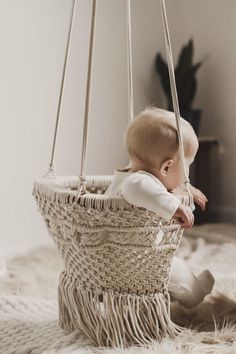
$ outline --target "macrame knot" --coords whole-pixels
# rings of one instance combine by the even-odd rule
[[[190,180],[188,176],[185,176],[184,178],[184,182],[185,184],[189,184],[190,182]]]
[[[85,177],[86,176],[82,176],[82,174],[79,178],[79,185],[76,197],[77,198],[81,195],[88,193],[87,192],[86,187],[87,181]]]
[[[57,176],[55,167],[54,163],[51,163],[49,167],[48,171],[44,176],[44,178],[55,179],[57,179]]]
[[[87,182],[85,176],[80,175],[82,176],[79,177],[80,181],[80,184],[84,184],[84,186]]]

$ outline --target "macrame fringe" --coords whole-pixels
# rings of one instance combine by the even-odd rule
[[[76,198],[77,190],[79,182],[79,178],[76,176],[59,176],[55,179],[49,178],[44,178],[34,183],[33,191],[33,195],[37,198],[37,195],[52,202],[62,203],[68,205],[77,204],[87,208],[103,209],[124,210],[131,210],[134,206],[126,201],[124,198],[118,196],[110,197],[105,194],[93,193],[87,193],[80,196],[77,201]],[[94,189],[103,189],[108,187],[111,181],[112,176],[108,175],[106,176],[86,176],[86,187],[88,191]],[[183,204],[189,205],[189,196],[183,195],[181,197]]]
[[[82,196],[78,199],[78,203],[86,208],[105,209],[109,209],[120,210],[129,209],[133,208],[133,205],[129,204],[124,198],[120,197],[112,197],[112,198],[105,195],[93,194],[86,194]]]
[[[77,329],[83,331],[97,346],[116,347],[120,347],[125,348],[131,345],[149,345],[156,340],[160,340],[167,335],[172,337],[178,335],[183,329],[172,322],[170,316],[170,301],[168,291],[165,295],[161,293],[156,294],[144,295],[116,294],[112,292],[85,290],[78,289],[71,279],[68,279],[64,271],[61,275],[59,285],[59,324],[68,334]]]
[[[45,178],[41,180],[34,183],[33,191],[33,195],[37,198],[37,195],[52,202],[62,203],[64,204],[71,205],[74,203],[78,204],[86,208],[107,209],[121,210],[134,208],[134,207],[123,198],[119,197],[109,197],[103,194],[87,193],[79,197],[76,202],[76,193],[79,181],[79,179],[75,177],[71,176],[65,176],[63,177],[59,177],[54,180]],[[87,176],[87,188],[97,188],[102,189],[108,187],[112,176]]]

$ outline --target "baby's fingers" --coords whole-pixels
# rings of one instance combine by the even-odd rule
[[[193,226],[194,220],[194,216],[192,212],[192,211],[189,210],[188,213],[189,224],[188,228],[191,228]]]
[[[206,198],[203,197],[205,196],[200,195],[198,197],[197,195],[194,199],[195,203],[200,206],[201,209],[204,210],[205,210],[206,206],[206,202],[207,202]]]
[[[197,189],[196,197],[197,196],[199,196],[200,197],[207,202],[208,200],[206,196],[201,190]]]
[[[182,218],[182,222],[181,224],[182,228],[188,228],[192,227],[194,221],[194,217],[192,213],[190,213],[186,212],[183,216]]]
[[[208,201],[207,197],[201,192],[200,191],[199,197],[206,202]]]

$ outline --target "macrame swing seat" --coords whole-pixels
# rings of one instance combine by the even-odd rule
[[[33,191],[37,204],[49,231],[63,259],[64,269],[60,276],[58,289],[59,311],[59,324],[68,333],[78,329],[88,336],[97,346],[127,347],[131,345],[147,345],[168,335],[176,336],[182,329],[172,322],[170,316],[170,297],[168,291],[168,284],[172,260],[181,239],[183,231],[175,221],[167,223],[155,213],[130,204],[120,197],[111,198],[104,193],[111,182],[112,176],[86,176],[84,172],[86,151],[91,72],[96,0],[93,0],[87,88],[81,169],[80,177],[74,176],[56,176],[54,169],[54,155],[61,102],[75,5],[75,0],[72,3],[72,8],[57,116],[51,160],[48,174],[40,180],[35,182]],[[166,14],[164,0],[161,0],[164,28],[171,86],[176,118],[181,156],[185,178],[186,193],[179,196],[184,204],[190,204],[192,200],[188,188],[188,182],[183,153],[183,145],[179,122],[180,118]],[[131,119],[133,116],[133,103],[130,12],[130,2],[127,0],[128,8],[128,49],[130,108]]]

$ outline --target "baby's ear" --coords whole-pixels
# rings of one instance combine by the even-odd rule
[[[161,166],[161,171],[160,171],[163,177],[165,177],[167,175],[171,168],[173,164],[174,160],[172,159],[168,159],[164,161]]]

